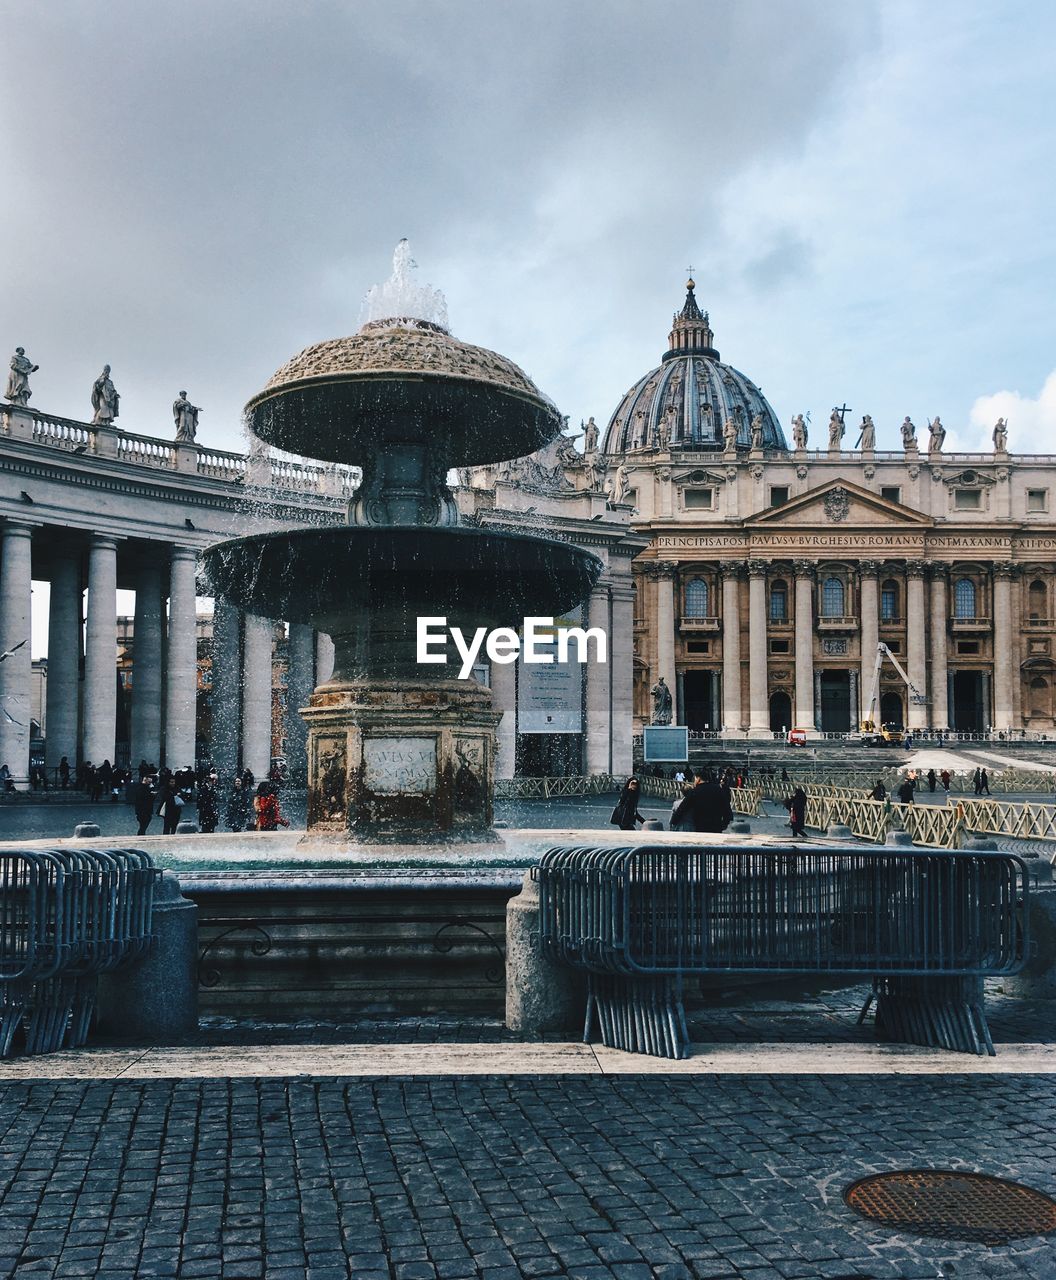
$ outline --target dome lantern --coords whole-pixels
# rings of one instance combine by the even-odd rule
[[[682,310],[673,316],[672,327],[669,337],[669,351],[661,358],[666,361],[685,354],[701,354],[718,361],[719,353],[713,346],[714,336],[710,326],[708,312],[701,312],[695,296],[695,283],[691,276],[686,283],[687,293]]]

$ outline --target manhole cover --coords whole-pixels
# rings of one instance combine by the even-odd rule
[[[1047,1195],[1022,1184],[985,1175],[948,1170],[906,1170],[870,1176],[852,1183],[844,1192],[845,1203],[861,1215],[889,1227],[905,1229],[916,1234],[999,1245],[1012,1239],[1056,1231],[1056,1201]]]

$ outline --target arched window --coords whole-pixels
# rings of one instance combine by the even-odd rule
[[[843,582],[837,577],[829,577],[824,580],[822,588],[822,617],[842,617],[845,612],[845,590]]]
[[[686,618],[706,618],[708,614],[708,587],[706,581],[700,578],[692,578],[687,583],[685,589],[685,604]]]
[[[976,586],[969,578],[961,578],[956,581],[954,591],[954,617],[960,619],[970,619],[976,617]]]
[[[1047,603],[1047,590],[1044,581],[1037,579],[1030,583],[1028,591],[1028,616],[1033,619],[1041,619],[1048,616]]]
[[[778,579],[771,584],[770,593],[770,620],[777,623],[788,622],[788,589],[785,580]]]
[[[880,616],[882,621],[891,622],[899,619],[899,587],[897,581],[890,579],[883,582],[881,587]]]

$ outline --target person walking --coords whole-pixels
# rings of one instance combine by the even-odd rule
[[[159,799],[157,814],[163,818],[163,835],[175,834],[183,805],[183,800],[175,784],[174,778],[169,771],[165,770],[159,777],[158,791]]]
[[[215,833],[219,819],[218,775],[213,771],[198,785],[198,797],[197,801],[199,830],[203,833]]]
[[[871,798],[876,801],[882,801],[886,799],[887,795],[887,790],[885,785],[881,779],[877,779],[875,784],[870,794]]]
[[[948,794],[950,790],[951,775],[949,769],[943,768],[940,774],[940,778],[944,791]]]
[[[644,818],[638,811],[638,804],[640,793],[640,785],[637,777],[631,777],[625,784],[618,801],[610,818],[610,823],[618,826],[621,831],[634,830],[636,822],[645,822]]]
[[[929,790],[932,793],[936,792],[937,776],[935,769],[933,767],[928,769],[927,774],[927,778]]]
[[[704,781],[700,774],[696,774],[691,787],[672,815],[672,825],[677,829],[716,833],[724,831],[732,819],[732,811],[729,789],[718,783]]]
[[[71,770],[67,755],[63,755],[60,760],[58,770],[61,788],[64,790],[69,788]]]
[[[910,804],[914,803],[915,797],[914,785],[911,778],[907,776],[899,787],[897,793],[900,803],[906,804]]]
[[[150,775],[146,774],[141,777],[134,790],[134,811],[139,825],[137,835],[142,836],[148,834],[148,829],[154,813],[155,790],[152,784],[153,780]]]
[[[973,776],[973,788],[975,796],[979,796],[981,789],[981,772],[979,767],[976,767]]]
[[[984,792],[988,797],[991,795],[987,770],[983,768],[980,773],[979,783],[979,793],[981,796]]]
[[[259,784],[254,805],[257,821],[256,825],[258,831],[276,831],[278,826],[289,827],[289,821],[282,816],[279,807],[277,790],[274,784],[269,781],[263,781]]]
[[[807,795],[802,786],[797,785],[787,803],[790,816],[790,829],[793,837],[806,838],[805,823],[805,816],[807,801]]]

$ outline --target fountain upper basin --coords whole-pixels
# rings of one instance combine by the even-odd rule
[[[452,626],[518,626],[525,616],[557,616],[586,599],[602,571],[601,560],[575,545],[533,535],[482,530],[473,527],[345,526],[323,529],[284,531],[232,540],[209,549],[202,555],[213,592],[245,611],[263,617],[311,623],[322,631],[346,630],[350,622],[372,615],[447,616]]]
[[[436,458],[448,467],[472,463],[483,464],[520,456],[543,447],[561,431],[562,420],[556,409],[517,365],[495,352],[459,341],[435,325],[400,328],[391,322],[370,324],[356,335],[315,344],[289,360],[245,407],[249,426],[259,439],[289,451],[335,462],[361,464],[388,442],[428,441]]]

